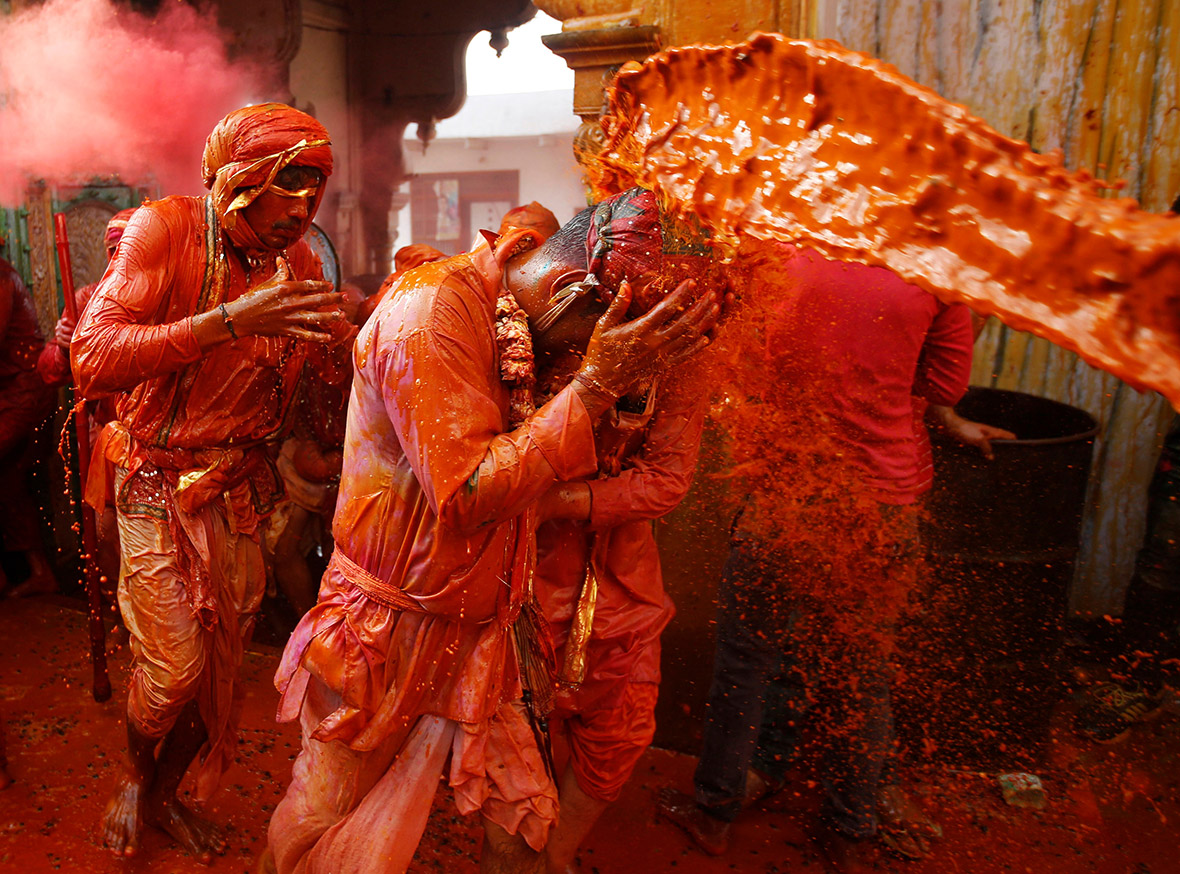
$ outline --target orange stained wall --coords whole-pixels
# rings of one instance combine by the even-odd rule
[[[886,60],[910,77],[969,108],[1002,133],[1028,141],[1038,150],[1062,149],[1067,167],[1086,167],[1102,178],[1127,181],[1122,193],[1137,198],[1145,209],[1165,211],[1180,192],[1180,5],[1174,0],[815,0],[806,0],[801,34],[835,40]],[[1147,486],[1172,409],[1156,393],[1142,394],[1051,344],[991,320],[977,343],[972,383],[1030,392],[1081,407],[1097,417],[1101,425],[1083,527],[1082,544],[1071,600],[1073,611],[1100,615],[1119,612],[1143,533]]]

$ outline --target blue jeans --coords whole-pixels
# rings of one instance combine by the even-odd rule
[[[791,591],[791,575],[805,559],[767,550],[761,544],[747,540],[733,545],[720,584],[716,651],[702,755],[694,777],[696,800],[703,810],[721,820],[732,821],[741,809],[747,770],[752,764],[778,777],[784,770],[793,731],[812,700],[825,714],[825,764],[820,778],[824,791],[824,818],[836,829],[854,839],[872,836],[877,829],[876,798],[879,786],[895,780],[895,746],[890,692],[891,668],[886,648],[848,634],[847,625],[825,621],[832,608],[820,609],[814,601]],[[912,543],[887,545],[897,553],[884,563],[886,567],[918,561],[916,534]],[[821,629],[822,647],[801,648],[799,626]],[[838,605],[852,613],[859,604]],[[909,511],[905,508],[885,508],[887,513]],[[864,621],[872,623],[870,604]],[[892,624],[876,631],[892,633]],[[812,688],[810,697],[803,689],[804,682]],[[812,561],[807,572],[816,572]]]

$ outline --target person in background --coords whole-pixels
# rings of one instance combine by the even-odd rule
[[[1117,652],[1110,666],[1110,677],[1081,691],[1073,725],[1079,734],[1097,743],[1114,743],[1125,739],[1133,726],[1159,714],[1170,689],[1180,688],[1180,415],[1172,418],[1148,492],[1145,536],[1125,598],[1123,614],[1113,627],[1111,644]],[[1170,213],[1180,217],[1180,195],[1172,204]]]
[[[318,359],[325,370],[332,365],[331,346],[352,336],[315,256],[304,239],[333,167],[328,133],[314,118],[283,104],[265,103],[237,109],[218,122],[206,143],[201,166],[207,197],[170,197],[138,207],[74,333],[70,348],[78,391],[87,400],[115,395],[115,419],[105,426],[94,451],[112,463],[122,563],[118,592],[120,610],[131,636],[133,666],[127,698],[127,765],[102,818],[102,838],[117,854],[137,853],[145,824],[162,829],[190,853],[206,862],[226,847],[219,829],[180,802],[176,790],[192,765],[197,800],[208,800],[233,758],[241,691],[236,677],[266,583],[259,537],[261,522],[284,493],[272,459],[285,432],[305,360]],[[86,493],[100,511],[106,492],[93,467]]]
[[[366,297],[359,308],[356,323],[363,326],[394,283],[407,271],[423,264],[443,259],[446,255],[434,247],[424,244],[412,244],[398,249],[394,257],[394,270],[382,280],[375,293]]]
[[[95,520],[98,545],[96,558],[104,581],[103,596],[118,620],[115,590],[119,573],[119,553],[118,532],[112,495],[108,495],[108,506]],[[74,384],[70,366],[69,350],[76,322],[64,310],[55,327],[54,338],[46,343],[38,359],[37,369],[46,384],[56,387]],[[92,451],[103,426],[115,418],[113,397],[108,397],[88,406],[89,441]],[[116,212],[107,223],[104,234],[104,243],[108,264],[113,258],[120,239],[135,208],[128,208]],[[96,281],[77,289],[75,293],[75,311],[80,318],[98,285]],[[106,459],[95,458],[93,463],[107,465]],[[81,470],[80,475],[85,479],[90,473]],[[21,591],[12,594],[34,594]],[[109,474],[104,481],[110,482]],[[123,629],[118,623],[115,628]]]
[[[664,589],[654,527],[656,520],[675,509],[689,489],[697,463],[706,405],[695,372],[670,374],[641,385],[620,398],[596,425],[597,475],[556,485],[541,500],[538,511],[536,589],[544,618],[553,635],[559,678],[555,709],[550,718],[555,735],[565,740],[570,756],[559,782],[559,820],[546,848],[548,874],[570,872],[578,848],[601,815],[618,797],[653,737],[660,678],[660,636],[675,611]],[[629,198],[607,200],[595,208],[587,256],[591,273],[609,289],[619,283],[615,251],[628,245],[649,253],[647,273],[668,281],[667,253],[687,251],[695,241],[694,255],[675,266],[690,274],[702,274],[710,251],[692,232],[661,215],[650,192],[642,191]],[[550,345],[547,332],[534,331],[541,384],[563,384],[580,363],[580,355]]]
[[[499,234],[503,235],[513,228],[527,228],[536,231],[542,240],[546,239],[554,234],[560,227],[560,223],[550,210],[534,200],[528,204],[515,207],[507,212],[502,218]]]
[[[29,576],[15,587],[17,595],[57,591],[57,583],[43,545],[38,523],[39,515],[28,490],[26,479],[32,463],[34,432],[51,412],[54,398],[52,389],[42,379],[37,369],[37,359],[44,345],[32,298],[16,270],[9,262],[0,258],[0,484],[4,497],[0,502],[0,533],[5,551],[23,554],[28,564]],[[8,578],[0,567],[0,590],[7,590]]]
[[[766,270],[788,292],[780,296],[766,295],[764,347],[756,365],[775,375],[753,410],[751,427],[764,429],[763,458],[741,460],[760,473],[737,520],[719,591],[717,648],[702,752],[691,797],[668,788],[659,799],[659,811],[711,855],[727,851],[731,823],[749,801],[777,788],[782,774],[750,773],[764,727],[767,693],[776,675],[806,679],[807,691],[793,697],[824,713],[823,810],[812,832],[829,869],[840,872],[868,870],[878,852],[876,838],[886,838],[907,855],[920,855],[937,829],[901,790],[895,760],[889,667],[895,627],[919,573],[918,500],[932,482],[914,427],[914,395],[938,410],[951,409],[967,388],[973,341],[970,313],[963,305],[947,305],[883,268],[827,261],[810,251],[782,247]],[[989,428],[991,438],[1012,435]]]
[[[1169,689],[1180,688],[1180,416],[1174,417],[1166,435],[1160,457],[1148,490],[1147,524],[1143,546],[1137,554],[1135,569],[1126,594],[1123,614],[1111,629],[1116,654],[1111,662],[1109,678],[1082,690],[1073,723],[1079,734],[1097,743],[1116,743],[1126,738],[1133,726],[1160,714]]]

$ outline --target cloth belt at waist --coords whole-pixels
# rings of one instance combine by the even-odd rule
[[[340,549],[336,548],[329,559],[328,570],[334,569],[350,583],[371,599],[389,608],[405,612],[426,613],[420,604],[400,588],[378,578],[358,565],[344,554]]]

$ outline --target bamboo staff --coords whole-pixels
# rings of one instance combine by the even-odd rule
[[[102,615],[101,573],[97,563],[97,533],[93,510],[83,499],[81,505],[83,558],[85,562],[85,583],[89,606],[89,632],[93,673],[92,690],[93,698],[100,703],[111,698],[111,686],[107,667],[105,647],[105,630]],[[54,213],[55,238],[66,314],[76,327],[78,316],[72,273],[65,214]],[[74,425],[81,490],[85,491],[85,481],[90,465],[89,422],[84,402],[74,406]]]

